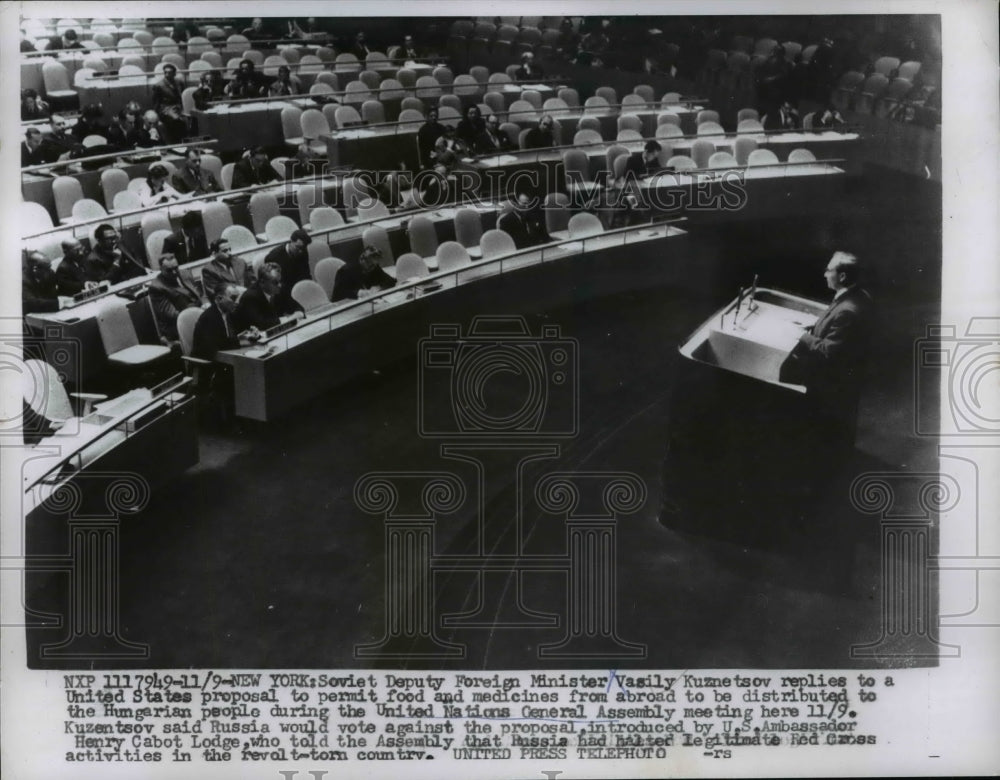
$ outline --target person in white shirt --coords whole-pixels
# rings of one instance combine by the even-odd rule
[[[137,190],[137,195],[141,205],[144,208],[160,204],[181,200],[183,196],[168,183],[169,173],[166,167],[160,164],[155,164],[149,167],[146,180]]]

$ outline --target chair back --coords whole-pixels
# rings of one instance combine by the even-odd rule
[[[329,298],[326,294],[323,287],[316,282],[310,279],[304,279],[295,283],[291,291],[291,296],[307,313],[315,309],[317,309],[329,303]]]
[[[53,224],[51,216],[48,210],[40,204],[28,201],[23,201],[20,206],[19,221],[22,233],[27,234],[38,233],[52,228]]]
[[[220,237],[228,241],[231,246],[231,250],[235,253],[258,246],[257,240],[252,232],[244,226],[233,224],[224,229]]]
[[[694,161],[697,168],[704,168],[708,167],[709,158],[715,151],[715,144],[711,139],[699,138],[693,142],[691,149],[691,156]]]
[[[285,141],[290,141],[302,138],[301,122],[302,110],[296,106],[286,106],[281,109],[281,121],[283,134]]]
[[[344,224],[344,220],[339,211],[334,208],[327,206],[319,206],[312,209],[309,216],[309,221],[311,232],[323,231],[340,226]]]
[[[427,216],[419,215],[411,218],[407,230],[411,251],[422,258],[435,256],[438,246],[438,241],[434,223]]]
[[[418,97],[413,96],[403,97],[400,106],[401,112],[408,110],[417,111],[423,118],[426,108],[422,100]]]
[[[35,413],[49,421],[64,421],[74,417],[74,411],[57,369],[43,360],[28,359],[23,361],[22,380],[22,396],[24,400]]]
[[[595,96],[602,98],[606,101],[607,104],[617,104],[618,102],[617,92],[613,87],[607,86],[600,86],[595,91]]]
[[[326,118],[320,109],[307,109],[302,112],[300,120],[302,133],[303,138],[309,141],[318,139],[322,136],[330,134],[330,128]]]
[[[117,212],[122,212],[138,210],[142,208],[141,203],[138,197],[135,193],[126,189],[114,194],[112,202],[112,211]]]
[[[603,139],[600,133],[595,130],[586,129],[582,130],[578,130],[574,135],[573,140],[573,144],[577,146],[591,144],[597,144],[602,143]]]
[[[549,193],[545,198],[543,211],[545,215],[546,225],[547,232],[551,233],[555,232],[559,232],[567,230],[568,225],[571,214],[569,210],[569,199],[564,193]]]
[[[202,219],[206,240],[208,244],[222,237],[224,230],[233,224],[232,215],[228,204],[218,201],[206,203],[202,211]]]
[[[364,121],[369,124],[381,124],[386,122],[385,110],[383,104],[378,100],[367,100],[362,105],[361,113]]]
[[[605,113],[609,108],[609,103],[605,98],[597,95],[585,99],[584,108],[585,112],[592,113]]]
[[[749,154],[756,149],[758,145],[756,139],[742,136],[736,138],[733,149],[736,160],[739,165],[747,165]]]
[[[807,149],[802,148],[798,149],[795,149],[790,152],[788,158],[788,162],[793,163],[813,162],[817,159],[811,150]]]
[[[697,127],[697,135],[720,135],[724,134],[724,129],[718,122],[705,121],[707,122],[700,123]]]
[[[143,214],[140,220],[141,232],[143,237],[150,236],[155,230],[165,230],[173,232],[167,211],[163,210],[158,210]]]
[[[389,217],[390,213],[386,204],[381,201],[374,198],[366,198],[365,200],[358,203],[357,207],[358,219],[362,221]]]
[[[743,108],[738,111],[737,116],[737,121],[738,123],[748,119],[760,120],[759,112],[753,108]]]
[[[578,92],[575,88],[567,87],[563,87],[557,91],[557,97],[562,100],[571,108],[577,108],[581,106]]]
[[[42,65],[42,74],[45,91],[47,95],[56,92],[66,92],[72,89],[66,67],[60,62],[46,58]]]
[[[381,77],[377,72],[370,70],[362,70],[358,75],[358,80],[362,82],[369,90],[378,90],[381,83]]]
[[[114,204],[115,198],[117,194],[127,190],[128,184],[128,177],[127,173],[119,168],[107,168],[101,172],[100,182],[105,205]]]
[[[739,120],[737,127],[737,133],[757,133],[764,132],[764,128],[762,124],[758,119],[750,118]]]
[[[299,228],[292,218],[282,215],[278,215],[272,217],[267,220],[265,228],[266,242],[271,242],[288,240],[292,233]]]
[[[372,225],[364,230],[362,236],[362,242],[365,247],[377,247],[382,253],[382,257],[381,262],[383,266],[390,264],[394,264],[395,257],[388,236],[386,229],[378,225]]]
[[[254,232],[258,234],[265,233],[268,222],[271,218],[279,216],[280,212],[275,194],[260,192],[251,195],[249,206]]]
[[[755,149],[748,154],[747,164],[750,166],[778,164],[779,160],[772,150],[766,149]]]
[[[176,323],[182,355],[190,356],[193,348],[193,341],[194,331],[198,320],[203,313],[203,310],[197,307],[187,307],[179,312]],[[206,291],[207,295],[211,298],[211,291]]]
[[[397,121],[402,124],[420,124],[424,121],[424,117],[422,113],[414,109],[406,108],[401,110]]]
[[[482,253],[484,259],[491,259],[516,252],[516,246],[512,237],[504,231],[499,229],[494,229],[484,232],[481,243]]]
[[[720,121],[720,116],[718,111],[707,109],[703,109],[698,112],[696,119],[696,124],[700,126],[703,122],[713,122],[718,124]]]
[[[600,220],[596,215],[586,212],[582,212],[572,216],[569,220],[568,227],[569,235],[571,239],[577,239],[600,234],[604,232],[603,226]]]
[[[440,84],[437,79],[432,76],[422,76],[417,78],[416,86],[415,97],[422,99],[431,99],[439,98],[443,92]]]
[[[162,230],[154,230],[145,240],[145,244],[146,256],[150,267],[154,270],[159,270],[160,257],[163,255],[163,245],[166,239],[174,234],[171,230]]]
[[[635,131],[641,134],[643,127],[642,121],[638,116],[629,114],[623,114],[618,117],[617,122],[617,129],[619,132],[623,130],[630,130]]]
[[[343,260],[333,257],[326,257],[319,260],[315,265],[312,272],[315,280],[322,288],[328,301],[332,298],[337,273],[345,264]]]
[[[96,219],[107,216],[107,212],[103,205],[92,199],[84,198],[74,203],[72,209],[72,218],[78,221],[86,221]]]
[[[483,234],[481,216],[477,210],[469,208],[458,208],[454,218],[456,242],[464,247],[479,247]]]
[[[725,151],[718,151],[709,156],[708,167],[712,169],[722,169],[734,167],[738,165],[737,159],[731,154]]]
[[[105,352],[109,356],[128,348],[137,345],[139,341],[125,300],[112,296],[105,300],[96,315],[97,325]]]
[[[420,278],[428,276],[430,272],[424,258],[415,253],[405,253],[399,257],[395,264],[396,278],[399,283],[404,283],[412,279]]]
[[[53,181],[52,190],[56,208],[57,217],[60,221],[71,216],[74,203],[83,198],[82,186],[77,178],[70,176],[57,176]]]
[[[360,71],[362,65],[354,54],[345,52],[336,56],[334,69],[337,71]]]
[[[300,186],[296,195],[300,225],[304,226],[311,223],[311,213],[313,209],[322,204],[322,200],[318,193],[316,186],[312,184],[304,184]]]
[[[456,241],[446,241],[439,245],[436,255],[439,272],[452,271],[470,265],[471,262],[469,254],[465,246]]]
[[[641,96],[634,94],[629,94],[622,97],[621,112],[634,114],[640,111],[644,111],[647,107],[647,102]]]
[[[665,138],[678,138],[683,137],[684,133],[680,126],[670,123],[665,123],[657,126],[655,133],[655,137],[658,139]]]
[[[235,163],[226,163],[221,167],[219,180],[223,189],[228,190],[232,189],[233,174],[235,166]]]

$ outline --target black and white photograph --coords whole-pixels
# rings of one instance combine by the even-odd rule
[[[1000,280],[997,246],[997,6],[987,3],[594,3],[22,3],[2,7],[3,307],[0,311],[4,773],[11,777],[398,777],[400,759],[428,777],[788,776],[995,773],[995,679],[999,608]]]

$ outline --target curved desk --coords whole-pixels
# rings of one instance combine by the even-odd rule
[[[567,303],[687,278],[690,260],[685,232],[670,224],[640,226],[546,245],[471,264],[460,269],[440,272],[357,301],[338,302],[313,313],[287,332],[258,345],[219,353],[216,359],[234,368],[236,415],[262,421],[274,420],[297,406],[365,372],[416,352],[417,338],[428,333],[429,324],[465,319],[469,311],[511,314],[526,313]]]

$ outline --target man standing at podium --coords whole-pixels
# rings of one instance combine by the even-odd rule
[[[860,285],[860,264],[854,255],[839,251],[834,253],[824,273],[827,285],[834,293],[834,300],[813,326],[806,328],[782,369],[781,380],[804,384],[817,403],[824,440],[834,449],[852,447],[856,429],[857,411],[871,331],[872,303],[870,296]]]

